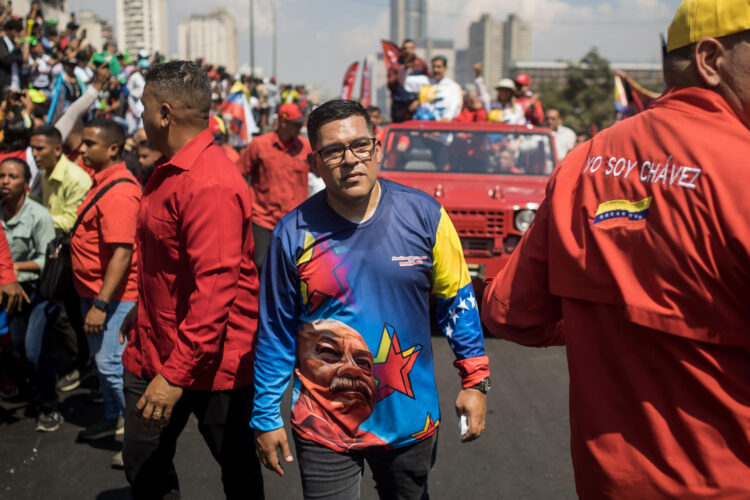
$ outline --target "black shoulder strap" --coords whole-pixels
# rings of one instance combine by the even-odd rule
[[[127,178],[119,178],[104,186],[94,197],[90,202],[83,210],[78,217],[74,225],[69,234],[72,236],[85,215],[101,198],[103,195],[115,185],[122,182],[128,182],[133,184],[137,184],[131,179]]]

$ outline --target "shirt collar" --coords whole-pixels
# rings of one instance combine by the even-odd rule
[[[186,144],[171,158],[167,158],[163,156],[155,163],[157,167],[168,164],[183,170],[189,170],[194,164],[201,153],[213,143],[214,137],[211,131],[207,128],[192,139]]]
[[[30,210],[29,205],[29,195],[27,194],[23,204],[17,213],[9,220],[5,220],[3,211],[4,205],[4,200],[0,200],[0,216],[5,223],[9,227],[14,227],[22,223],[26,218],[25,214]]]
[[[740,118],[722,96],[713,90],[697,87],[669,87],[659,98],[652,103],[650,107],[665,107],[693,113],[699,109],[704,112],[728,115],[741,122]]]
[[[65,155],[66,154],[62,154],[52,171],[48,178],[49,180],[53,180],[59,182],[63,182],[69,161]]]
[[[121,162],[106,168],[97,173],[93,177],[93,185],[95,186],[100,185],[110,178],[123,171],[126,170],[126,164],[123,162]]]
[[[275,130],[273,133],[273,143],[279,150],[285,151],[293,148],[297,144],[299,140],[299,136],[295,136],[292,140],[287,143],[283,142]]]

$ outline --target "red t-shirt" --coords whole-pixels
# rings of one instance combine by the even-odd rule
[[[96,298],[101,289],[106,270],[113,253],[112,245],[119,244],[135,245],[136,222],[141,193],[140,185],[122,162],[107,168],[94,175],[93,184],[77,211],[79,215],[102,188],[116,179],[127,178],[133,182],[120,182],[108,190],[86,214],[71,238],[71,255],[75,287],[78,294],[85,298]],[[134,247],[130,267],[111,300],[122,301],[134,301],[138,298],[136,272],[136,251]]]
[[[485,292],[482,319],[491,333],[531,347],[565,343],[570,375],[571,448],[578,494],[583,498],[750,498],[750,316],[746,298],[750,297],[750,181],[746,166],[750,153],[750,131],[718,94],[705,88],[669,89],[651,108],[596,135],[591,141],[571,151],[552,176],[536,218],[507,265]]]
[[[137,327],[123,354],[123,367],[138,377],[149,379],[160,373],[169,381],[188,389],[222,391],[247,386],[252,382],[253,350],[258,318],[258,274],[253,262],[254,246],[251,227],[252,207],[247,186],[236,168],[218,146],[213,145],[213,134],[207,129],[190,141],[172,158],[159,160],[144,191],[138,217],[138,264],[139,302]]]
[[[241,173],[249,179],[253,205],[253,224],[272,230],[281,218],[307,199],[309,166],[307,162],[307,157],[311,150],[308,140],[300,136],[285,145],[274,131],[254,138],[237,163]]]

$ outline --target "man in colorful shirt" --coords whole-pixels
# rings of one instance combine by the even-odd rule
[[[737,0],[683,0],[669,29],[664,76],[669,88],[647,110],[600,133],[571,152],[554,172],[535,220],[509,262],[485,292],[482,319],[491,333],[527,346],[566,345],[570,379],[571,450],[578,494],[582,499],[621,498],[750,498],[750,321],[747,299],[750,295],[750,202],[746,160],[750,152],[750,3]]]
[[[308,159],[327,187],[282,219],[274,231],[262,277],[260,318],[256,356],[255,400],[251,426],[255,429],[260,458],[266,467],[283,474],[276,450],[280,448],[286,462],[292,461],[279,405],[293,370],[295,375],[291,422],[306,496],[326,495],[337,489],[345,492],[345,498],[357,496],[364,459],[368,461],[383,498],[421,496],[427,492],[427,477],[433,463],[440,418],[430,339],[429,297],[436,297],[436,321],[446,335],[456,356],[463,387],[455,409],[469,420],[463,441],[473,440],[483,433],[489,372],[475,299],[458,237],[444,209],[429,195],[376,177],[383,147],[373,136],[373,127],[366,110],[356,102],[339,100],[326,103],[311,113],[307,129],[315,151]]]

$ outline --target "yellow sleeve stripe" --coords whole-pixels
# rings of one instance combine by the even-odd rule
[[[456,296],[459,290],[470,283],[470,278],[464,257],[460,241],[456,231],[448,215],[441,206],[441,216],[435,239],[435,244],[433,248],[432,286],[432,294],[443,299],[448,299]]]

